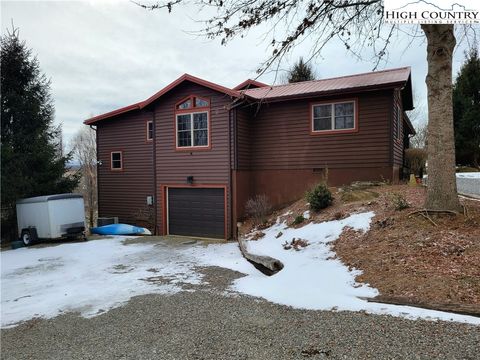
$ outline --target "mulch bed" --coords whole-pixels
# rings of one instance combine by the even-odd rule
[[[437,304],[437,308],[448,308],[451,304],[460,309],[464,307],[473,313],[471,305],[477,305],[480,313],[480,202],[462,199],[462,203],[467,207],[468,216],[445,214],[430,214],[428,219],[418,214],[411,214],[414,210],[422,208],[426,193],[425,188],[413,188],[404,186],[387,186],[377,189],[380,195],[372,209],[375,213],[370,231],[364,234],[348,230],[334,243],[334,249],[341,260],[349,266],[362,270],[363,274],[357,277],[358,281],[368,283],[379,290],[383,298],[405,303],[418,304],[426,303]],[[393,192],[402,194],[410,204],[410,208],[398,211],[393,208],[390,194]]]

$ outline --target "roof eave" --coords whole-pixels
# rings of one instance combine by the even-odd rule
[[[117,116],[131,111],[140,109],[141,102],[133,104],[112,111],[93,117],[88,119],[83,122],[86,125],[92,125],[97,122],[103,120]]]
[[[189,81],[197,84],[228,95],[232,97],[241,97],[241,94],[237,91],[233,90],[217,84],[201,79],[188,74],[184,74],[179,78],[171,83],[149,98],[142,103],[141,108],[144,108],[149,105],[160,97],[168,92],[185,81]]]
[[[323,91],[313,92],[306,94],[305,93],[301,94],[290,95],[274,97],[254,97],[245,93],[246,97],[255,101],[270,102],[277,102],[310,98],[315,97],[322,97],[341,94],[350,94],[354,93],[372,91],[390,89],[405,85],[405,81],[400,82],[391,83],[380,86],[378,85],[372,86],[368,86],[351,88],[334,90],[328,91]]]

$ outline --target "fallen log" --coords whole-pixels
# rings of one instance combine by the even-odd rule
[[[253,264],[257,269],[270,276],[278,272],[283,269],[284,265],[280,260],[273,258],[269,256],[252,254],[248,251],[246,246],[245,239],[239,237],[238,239],[239,247],[244,258]]]
[[[453,313],[457,314],[473,316],[480,317],[480,306],[475,304],[442,303],[430,302],[421,302],[411,299],[403,297],[388,296],[380,295],[373,298],[369,298],[361,297],[361,299],[371,302],[378,303],[396,305],[408,306],[440,311]]]

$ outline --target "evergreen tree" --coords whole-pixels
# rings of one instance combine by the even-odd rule
[[[462,165],[471,166],[479,168],[480,164],[480,61],[478,49],[474,48],[467,54],[464,62],[455,81],[453,91],[454,124],[455,132],[455,140],[456,158],[457,164]]]
[[[54,115],[54,106],[50,91],[50,82],[41,71],[38,60],[18,37],[18,30],[14,29],[0,38],[1,50],[0,56],[1,60],[0,88],[1,96],[1,167],[2,238],[14,235],[16,226],[15,221],[15,203],[18,198],[68,192],[74,189],[78,182],[78,178],[66,176],[66,164],[71,158],[71,154],[63,156],[59,150],[59,128],[53,125]]]
[[[300,57],[299,62],[295,63],[291,70],[288,73],[287,79],[288,83],[292,83],[306,81],[315,80],[315,76],[314,71],[311,65],[304,62],[302,57]]]

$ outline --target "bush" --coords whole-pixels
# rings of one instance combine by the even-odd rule
[[[297,225],[302,223],[306,220],[305,219],[303,215],[298,215],[298,217],[297,215],[292,223],[292,225]]]
[[[417,176],[422,176],[424,171],[427,158],[427,152],[425,149],[417,148],[405,149],[405,158],[407,167],[410,168],[411,173]]]
[[[266,222],[267,218],[271,211],[271,206],[268,200],[267,196],[262,194],[263,195],[256,195],[255,197],[248,200],[245,207],[246,213],[248,216],[253,218],[255,224],[262,224]]]
[[[409,208],[410,204],[409,204],[404,196],[398,193],[392,193],[391,195],[391,199],[394,206],[395,210],[402,210],[404,209]]]
[[[310,204],[310,209],[315,212],[316,212],[327,207],[331,204],[333,199],[331,193],[326,184],[318,184],[311,190],[306,193],[306,199]]]

